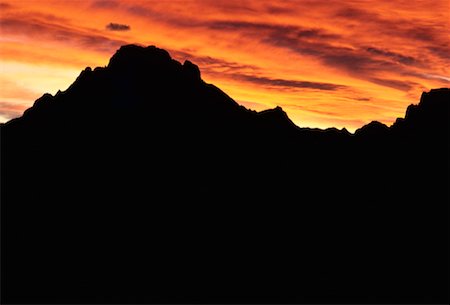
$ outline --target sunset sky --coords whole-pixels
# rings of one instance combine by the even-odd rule
[[[421,92],[433,88],[450,87],[450,4],[449,0],[321,1],[201,0],[146,1],[76,0],[0,0],[0,123],[18,116],[46,91],[54,95],[59,89],[65,90],[86,66],[105,66],[110,58],[121,45],[132,43],[156,46],[168,50],[172,57],[180,61],[188,59],[200,66],[203,79],[218,86],[238,102],[248,108],[258,110],[281,106],[295,123],[302,127],[345,127],[351,131],[375,119],[388,124],[404,114],[407,105],[418,102]]]

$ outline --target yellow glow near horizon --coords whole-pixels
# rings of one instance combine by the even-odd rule
[[[450,86],[449,43],[450,4],[446,0],[435,1],[430,6],[428,1],[333,1],[258,1],[217,0],[161,2],[138,0],[123,1],[103,0],[69,1],[44,0],[40,1],[0,0],[0,122],[18,116],[45,92],[55,93],[68,87],[86,66],[104,66],[120,45],[131,43],[154,45],[168,50],[174,58],[181,61],[188,59],[199,65],[204,80],[216,85],[237,101],[249,108],[257,110],[281,106],[296,124],[303,127],[345,127],[352,131],[373,120],[390,124],[398,117],[403,117],[407,105],[418,102],[421,92],[434,88]],[[109,23],[124,25],[108,28]]]

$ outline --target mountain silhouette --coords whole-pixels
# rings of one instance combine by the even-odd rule
[[[280,107],[259,112],[246,109],[216,87],[203,81],[198,67],[189,61],[181,63],[171,58],[168,52],[159,48],[128,45],[117,50],[106,67],[86,68],[66,91],[43,95],[20,117],[1,125],[2,303],[425,303],[448,303],[448,238],[450,106],[450,89],[436,89],[422,95],[419,103],[408,107],[404,118],[399,118],[391,127],[374,121],[351,134],[347,130],[299,128]]]

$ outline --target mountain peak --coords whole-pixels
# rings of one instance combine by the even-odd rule
[[[278,118],[287,118],[287,115],[285,111],[280,106],[276,106],[275,108],[264,110],[259,113],[262,116]]]
[[[135,44],[121,46],[111,58],[109,62],[108,67],[113,68],[121,68],[133,66],[134,67],[145,66],[149,64],[165,64],[169,63],[172,59],[169,53],[165,50],[158,48],[154,46],[143,47]]]
[[[433,89],[428,92],[423,92],[418,105],[412,104],[406,109],[405,119],[397,119],[392,128],[398,133],[403,133],[407,132],[420,133],[426,136],[428,130],[436,130],[449,131],[448,118],[450,114],[450,88],[441,88],[439,89]]]
[[[183,65],[183,71],[188,77],[193,79],[197,81],[201,80],[201,73],[199,67],[188,60],[186,60]]]
[[[386,125],[380,122],[376,121],[373,121],[368,124],[360,128],[355,131],[355,135],[374,136],[383,136],[389,132],[389,127]]]

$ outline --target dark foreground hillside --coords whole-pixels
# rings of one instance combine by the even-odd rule
[[[122,47],[111,59],[107,68],[85,69],[69,89],[54,96],[45,94],[24,115],[1,126],[2,303],[344,303],[448,303],[448,242],[449,196],[450,89],[437,89],[423,94],[419,103],[408,107],[405,117],[389,127],[374,121],[350,135],[346,130],[316,130],[297,128],[280,107],[258,113],[241,107],[219,89],[202,81],[198,67],[187,61],[183,65],[172,59],[166,51],[152,47],[144,48],[130,45]]]

